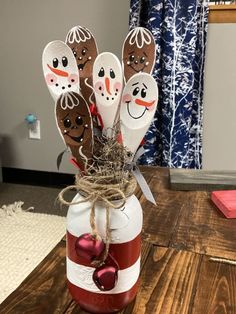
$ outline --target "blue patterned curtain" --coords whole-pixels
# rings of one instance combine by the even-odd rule
[[[146,164],[164,166],[175,168],[201,168],[202,164],[202,124],[203,106],[202,108],[204,66],[206,43],[208,11],[208,2],[204,0],[131,0],[130,11],[130,28],[140,26],[148,28],[154,36],[157,46],[157,60],[153,75],[157,81],[160,95],[158,108],[153,122],[145,138],[146,143],[145,148],[146,152],[140,160],[140,164]]]

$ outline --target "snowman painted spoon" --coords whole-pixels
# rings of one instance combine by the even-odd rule
[[[71,91],[75,92],[79,92],[79,72],[77,66],[76,61],[73,54],[71,50],[63,41],[56,40],[47,44],[43,52],[42,59],[42,63],[45,80],[50,93],[54,100],[56,101],[59,97],[63,93]]]
[[[157,84],[153,77],[149,74],[145,73],[138,73],[131,77],[127,83],[123,91],[120,109],[120,113],[121,133],[123,145],[129,149],[133,153],[133,157],[134,156],[153,119],[156,110],[158,99],[158,89]]]
[[[105,52],[98,55],[94,63],[93,70],[93,83],[95,92],[96,104],[99,112],[102,118],[104,129],[108,136],[111,136],[111,131],[110,133],[108,129],[113,127],[116,116],[120,102],[121,93],[122,93],[123,80],[122,69],[119,59],[113,54],[109,52]]]
[[[129,32],[124,42],[122,50],[122,63],[124,72],[125,82],[132,76],[137,73],[143,72],[151,74],[155,63],[156,55],[156,50],[155,41],[152,34],[148,29],[141,27],[136,27]]]
[[[80,168],[80,169],[84,170],[92,157],[93,143],[93,129],[91,116],[89,108],[85,100],[81,95],[74,92],[67,92],[60,96],[56,103],[55,112],[57,123],[58,128],[65,143],[70,149]]]

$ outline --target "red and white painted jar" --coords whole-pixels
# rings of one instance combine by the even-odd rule
[[[68,286],[73,299],[78,303],[81,308],[93,313],[110,313],[118,311],[125,307],[135,298],[138,288],[140,268],[141,238],[142,223],[143,219],[141,205],[136,197],[133,195],[126,199],[125,205],[118,209],[110,208],[110,220],[111,240],[109,248],[109,253],[119,266],[117,283],[113,289],[109,291],[101,291],[95,284],[93,280],[93,275],[95,268],[81,259],[77,254],[75,248],[75,243],[79,236],[91,232],[90,221],[90,215],[91,205],[90,201],[70,206],[67,215],[67,272]],[[104,203],[97,203],[95,209],[95,222],[98,233],[105,242],[106,236],[106,209]],[[74,204],[84,198],[78,193],[72,201]]]

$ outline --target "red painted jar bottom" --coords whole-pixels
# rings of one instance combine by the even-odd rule
[[[119,311],[126,307],[129,303],[133,301],[137,293],[139,285],[139,279],[134,286],[128,291],[122,293],[114,294],[106,294],[90,292],[86,290],[80,288],[67,281],[69,290],[73,298],[78,305],[83,309],[91,313],[103,314],[114,313]]]

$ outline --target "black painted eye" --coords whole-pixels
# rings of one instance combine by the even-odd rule
[[[71,126],[71,120],[68,118],[66,118],[63,122],[63,123],[66,128],[70,128]]]
[[[73,50],[73,53],[76,58],[77,56],[77,54],[75,50]]]
[[[62,57],[62,63],[65,68],[68,64],[68,60],[67,57],[63,56],[65,57]]]
[[[57,58],[54,58],[53,61],[53,67],[56,68],[58,67],[59,62]]]
[[[86,50],[84,48],[81,52],[83,56],[86,54]]]
[[[105,73],[104,68],[102,67],[99,72],[98,75],[100,77],[104,77]]]
[[[146,97],[146,89],[143,88],[141,91],[141,97],[144,98]]]
[[[136,87],[133,91],[133,96],[136,96],[139,92],[140,91],[139,87]]]
[[[80,126],[81,125],[83,124],[83,118],[82,120],[81,116],[77,116],[75,120],[76,124]]]
[[[145,57],[141,57],[140,59],[140,63],[144,63],[145,61]]]
[[[110,76],[113,80],[115,78],[115,74],[113,70],[111,68],[110,71]]]
[[[135,58],[135,56],[134,55],[130,55],[129,57],[129,61],[133,62]]]

